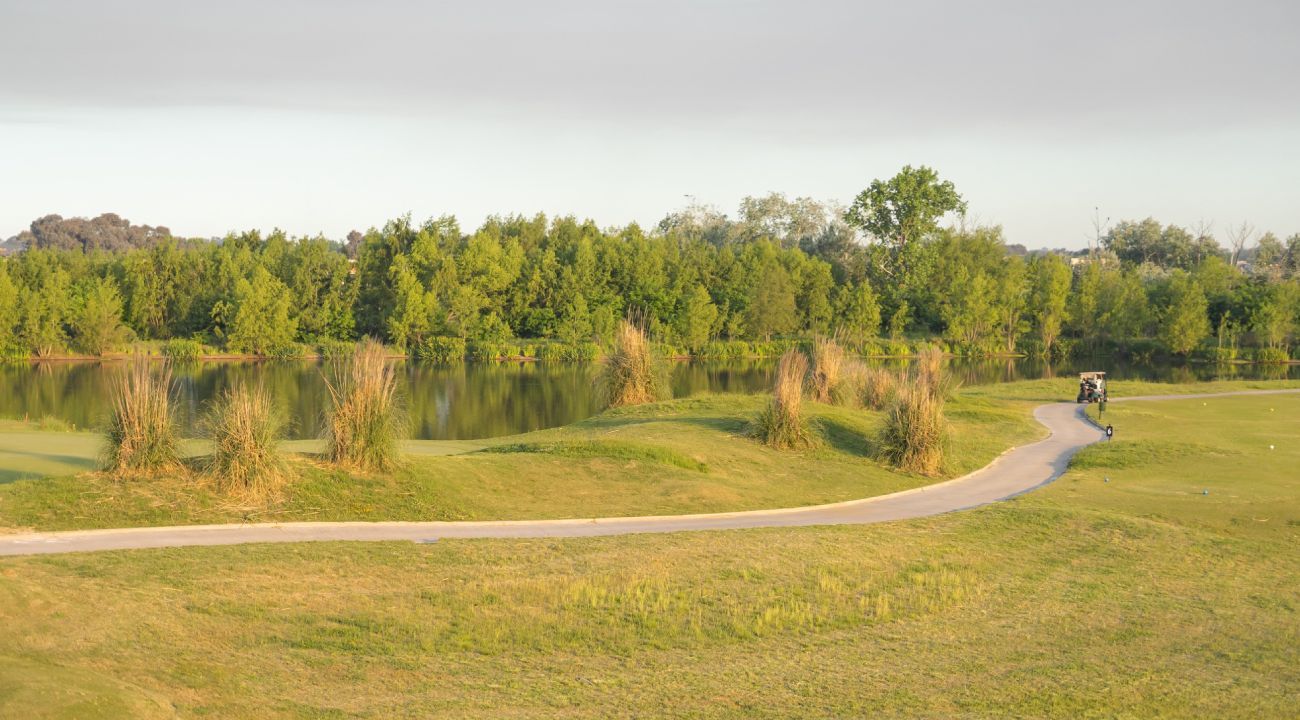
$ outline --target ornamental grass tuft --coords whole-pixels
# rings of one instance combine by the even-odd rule
[[[115,379],[104,464],[104,469],[113,472],[151,472],[174,467],[178,462],[178,433],[172,406],[172,374],[169,362],[152,363],[141,357],[133,358],[124,372]]]
[[[384,346],[371,338],[359,344],[351,355],[332,362],[325,380],[331,399],[325,423],[328,460],[337,464],[361,470],[390,471],[399,464],[400,442],[406,428],[400,412],[395,367],[388,362]]]
[[[764,443],[777,449],[791,449],[809,446],[812,442],[802,410],[804,384],[808,368],[807,357],[796,348],[786,352],[781,358],[777,370],[772,401],[754,421],[754,434]]]
[[[598,379],[598,384],[609,407],[617,407],[643,404],[669,398],[671,394],[666,365],[654,350],[642,325],[625,319],[620,325],[616,335],[614,347],[606,359]]]
[[[260,385],[253,388],[240,384],[223,392],[209,407],[203,426],[213,448],[207,459],[205,470],[210,482],[221,491],[251,501],[257,501],[276,496],[289,478],[288,464],[279,452],[279,444],[284,428],[284,419],[274,406],[267,391]]]

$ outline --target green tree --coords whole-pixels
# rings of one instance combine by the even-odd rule
[[[840,324],[839,328],[848,340],[862,342],[877,336],[880,330],[881,312],[877,298],[869,283],[865,280],[855,285],[850,283],[843,286],[838,294],[836,304],[837,314]]]
[[[8,270],[6,262],[0,257],[0,357],[25,352],[20,346],[18,339],[18,330],[17,321],[19,317],[19,289],[12,279]]]
[[[925,166],[914,168],[909,165],[888,181],[875,180],[857,196],[846,213],[845,218],[848,223],[880,241],[897,248],[919,241],[937,229],[939,219],[947,213],[964,213],[967,205],[952,183],[941,180],[935,171]]]
[[[996,272],[994,283],[994,301],[998,327],[1002,336],[1002,344],[1005,352],[1010,353],[1015,351],[1017,338],[1026,330],[1027,324],[1024,319],[1028,297],[1028,287],[1026,283],[1026,269],[1024,261],[1020,257],[1012,256],[1004,259]]]
[[[798,320],[794,293],[788,274],[779,263],[771,262],[762,270],[749,302],[746,314],[746,328],[755,337],[769,338],[774,334],[779,335],[792,332],[797,326]]]
[[[1071,270],[1061,257],[1051,254],[1036,257],[1030,264],[1031,290],[1030,313],[1045,355],[1050,356],[1067,317],[1067,306],[1071,283]]]
[[[701,285],[697,284],[690,294],[682,299],[675,329],[678,337],[685,346],[693,352],[698,351],[710,340],[718,317],[718,310],[707,290]]]
[[[82,352],[93,355],[100,355],[129,340],[131,331],[123,324],[123,301],[115,280],[106,277],[90,281],[84,291],[71,323],[76,347]]]
[[[1161,319],[1160,338],[1173,352],[1182,355],[1187,355],[1211,332],[1207,312],[1208,304],[1200,286],[1184,272],[1176,271],[1171,277],[1169,291],[1169,304],[1165,309]]]
[[[254,270],[250,279],[238,281],[235,297],[235,312],[226,337],[226,346],[232,351],[259,354],[268,354],[292,344],[297,331],[296,322],[290,312],[292,301],[287,287],[265,268],[259,265]]]

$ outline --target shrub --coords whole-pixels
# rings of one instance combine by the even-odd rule
[[[404,428],[398,406],[396,369],[387,362],[384,346],[373,339],[359,344],[349,358],[334,362],[326,382],[331,402],[326,421],[327,456],[332,462],[365,470],[389,470],[398,464],[400,438]]]
[[[495,361],[501,358],[507,354],[507,348],[501,343],[493,341],[480,340],[469,343],[467,347],[466,357],[470,360],[475,361]]]
[[[1290,356],[1285,348],[1275,347],[1262,347],[1255,350],[1253,356],[1254,361],[1260,363],[1284,363],[1289,362]]]
[[[802,352],[792,349],[781,357],[777,371],[772,401],[754,421],[754,434],[765,444],[780,449],[804,447],[811,444],[811,438],[801,413],[804,383],[808,365],[806,357]]]
[[[345,357],[351,353],[355,347],[355,343],[333,338],[327,338],[319,340],[316,347],[319,356],[324,359],[336,359]]]
[[[897,390],[891,403],[881,432],[879,445],[881,453],[890,462],[901,469],[927,475],[937,474],[941,467],[943,458],[943,448],[947,434],[947,425],[943,410],[944,400],[918,383]]]
[[[178,440],[175,420],[172,410],[171,366],[166,362],[155,368],[145,359],[138,357],[132,360],[125,372],[116,379],[107,436],[108,441],[104,465],[106,470],[120,472],[160,470],[175,465],[178,459]]]
[[[743,359],[752,355],[752,350],[749,344],[743,341],[731,340],[729,341],[715,341],[707,343],[696,353],[697,357],[703,359]]]
[[[463,338],[455,337],[431,337],[425,339],[414,347],[414,356],[419,360],[432,363],[447,364],[460,362],[465,359],[467,350],[466,343]]]
[[[283,417],[276,411],[266,390],[260,386],[253,389],[241,384],[222,393],[209,407],[204,424],[205,431],[212,444],[212,451],[207,460],[206,472],[212,483],[222,491],[251,500],[260,500],[277,494],[287,479],[287,464],[277,450],[284,426]]]
[[[615,346],[603,365],[598,382],[608,405],[614,407],[642,404],[668,398],[669,390],[666,364],[655,354],[643,328],[630,321],[624,320],[616,333]]]
[[[304,346],[297,343],[288,342],[290,343],[281,343],[268,347],[265,353],[265,357],[276,360],[293,360],[302,358],[306,354]]]
[[[191,339],[173,339],[163,342],[160,352],[163,356],[173,361],[196,361],[202,356],[204,348],[199,341]]]
[[[845,378],[845,358],[843,350],[833,338],[819,338],[812,344],[810,383],[814,399],[819,402],[828,403],[837,402],[842,404],[847,398],[842,391]]]

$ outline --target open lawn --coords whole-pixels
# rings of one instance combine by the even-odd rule
[[[929,519],[878,525],[560,540],[443,541],[433,544],[324,544],[159,550],[0,559],[0,716],[11,717],[586,717],[635,716],[720,717],[1295,717],[1300,668],[1300,395],[1111,404],[1105,418],[1117,428],[1116,441],[1084,450],[1062,480],[1014,501]],[[576,450],[558,459],[590,460]]]
[[[296,464],[303,474],[277,503],[249,508],[221,497],[190,476],[127,480],[90,473],[0,483],[0,528],[64,529],[277,520],[426,520],[559,518],[665,514],[743,510],[817,504],[883,494],[932,482],[931,478],[896,472],[875,458],[871,442],[883,414],[823,405],[811,405],[812,423],[820,444],[809,451],[785,452],[766,448],[748,435],[748,424],[767,400],[765,396],[711,395],[610,411],[567,427],[478,442],[409,441],[404,469],[391,475],[352,475],[303,458]],[[1029,417],[1032,403],[962,395],[948,406],[954,430],[944,476],[957,476],[985,465],[1005,449],[1040,437],[1044,430]],[[48,463],[66,447],[94,458],[97,437],[83,433],[24,433],[9,442],[40,449],[36,454],[10,455],[26,465],[9,467],[10,473]],[[0,432],[0,453],[7,437]],[[291,449],[311,449],[298,442]]]

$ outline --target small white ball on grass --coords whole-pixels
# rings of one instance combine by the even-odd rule
[[[1274,445],[1270,444],[1269,447],[1270,450],[1272,450],[1274,449]]]

